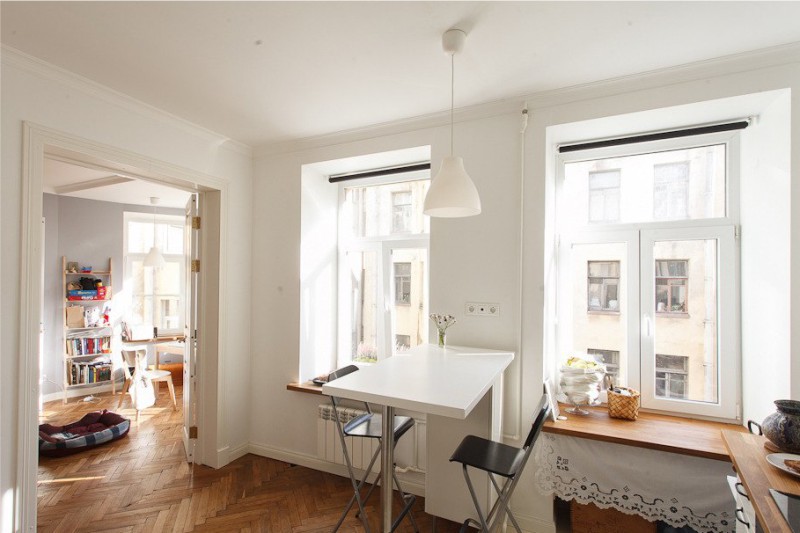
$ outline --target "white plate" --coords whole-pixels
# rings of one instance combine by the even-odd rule
[[[800,460],[800,455],[784,453],[774,453],[766,456],[766,460],[773,466],[790,474],[797,477],[800,477],[800,472],[794,470],[784,465],[784,461],[789,460]]]

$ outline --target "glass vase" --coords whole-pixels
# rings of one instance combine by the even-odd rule
[[[438,330],[438,346],[444,348],[446,343],[446,334],[445,330]]]

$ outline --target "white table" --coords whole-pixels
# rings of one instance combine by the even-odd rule
[[[406,352],[384,360],[324,385],[321,391],[326,395],[383,405],[383,440],[381,452],[381,472],[391,472],[394,464],[394,447],[393,422],[395,407],[453,419],[466,419],[490,389],[494,388],[495,410],[500,403],[502,373],[514,358],[513,352],[453,346],[441,348],[435,345],[420,345]],[[384,532],[390,532],[392,523],[392,485],[390,476],[385,475],[381,486],[382,528]],[[499,410],[490,422],[498,435],[500,421]],[[431,469],[430,463],[425,486],[430,486]]]

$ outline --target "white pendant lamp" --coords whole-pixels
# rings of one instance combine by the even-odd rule
[[[442,41],[443,50],[451,56],[451,87],[450,136],[451,141],[450,156],[443,159],[439,171],[432,181],[424,202],[424,214],[434,217],[464,217],[478,215],[481,211],[481,204],[477,189],[465,169],[462,158],[453,156],[453,137],[454,121],[453,117],[454,101],[454,55],[462,50],[466,37],[466,33],[459,29],[451,29],[443,34]]]
[[[150,202],[153,207],[153,245],[146,256],[143,262],[143,266],[148,267],[160,268],[164,266],[166,262],[159,248],[155,245],[156,235],[156,206],[159,202],[159,198],[155,197],[150,197]]]

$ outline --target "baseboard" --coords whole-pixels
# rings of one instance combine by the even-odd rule
[[[110,383],[99,385],[92,385],[88,384],[82,387],[68,389],[66,397],[69,399],[72,398],[87,396],[99,393],[111,392],[112,388]],[[42,403],[58,400],[63,400],[65,394],[61,391],[50,393],[41,396]],[[116,391],[119,392],[123,385],[124,381],[118,381],[117,384]]]
[[[237,447],[230,450],[228,454],[228,463],[232,462],[240,458],[249,453],[249,443],[244,443]]]
[[[325,461],[313,456],[251,442],[246,447],[248,453],[281,461],[341,476],[348,477],[346,466]],[[425,496],[425,489],[424,474],[412,472],[401,473],[397,474],[405,491],[421,497]],[[373,471],[368,481],[373,483],[377,474]],[[355,469],[359,476],[363,474],[363,470]]]

